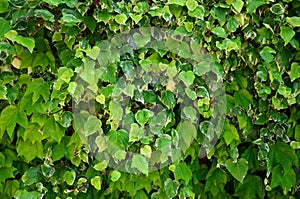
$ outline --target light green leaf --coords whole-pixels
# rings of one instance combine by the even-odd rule
[[[189,11],[193,11],[197,8],[198,4],[196,0],[187,0],[186,3],[186,5]]]
[[[146,145],[140,149],[140,153],[146,157],[149,158],[151,158],[152,150],[151,146],[147,145]]]
[[[119,14],[115,16],[115,20],[118,24],[122,25],[126,25],[126,23],[125,23],[127,20],[127,16],[124,14]]]
[[[238,141],[240,140],[239,135],[235,126],[231,124],[227,121],[226,122],[224,126],[223,133],[223,137],[227,145],[232,144],[230,143],[234,141],[234,140]]]
[[[188,15],[192,17],[195,17],[202,20],[204,19],[205,10],[203,6],[202,5],[198,5],[196,9],[192,11],[188,11]]]
[[[17,199],[39,199],[43,197],[43,194],[40,193],[36,191],[31,191],[21,190],[17,190],[14,197]]]
[[[179,122],[178,128],[178,133],[181,139],[180,142],[180,147],[182,151],[186,151],[189,147],[193,140],[197,135],[197,131],[195,125],[190,121],[185,121],[180,123]]]
[[[248,161],[246,159],[242,158],[240,158],[236,163],[229,159],[230,160],[226,160],[225,165],[228,170],[232,176],[236,179],[241,183],[242,183],[247,173],[248,169]]]
[[[149,170],[148,167],[148,163],[146,159],[147,158],[141,155],[134,155],[132,159],[132,162],[131,167],[134,168],[138,169],[140,172],[146,175],[148,175]]]
[[[100,48],[97,46],[95,46],[91,49],[87,49],[86,52],[87,56],[88,56],[94,60],[96,60],[100,52]]]
[[[186,164],[185,162],[181,162],[180,164],[176,165],[175,171],[174,172],[175,180],[183,179],[184,180],[186,185],[187,185],[192,178],[192,173],[190,169]]]
[[[146,124],[149,119],[149,118],[153,116],[153,113],[150,111],[146,109],[141,109],[143,110],[139,110],[135,115],[135,118],[140,125],[143,126]]]
[[[179,75],[179,77],[184,83],[187,87],[191,86],[193,84],[195,77],[194,72],[192,71],[182,71]]]
[[[232,5],[237,12],[240,13],[242,9],[244,4],[243,0],[233,0],[232,3]]]
[[[263,59],[267,62],[269,62],[273,61],[274,57],[272,54],[276,54],[276,51],[268,46],[265,46],[259,53]]]
[[[300,67],[298,63],[294,62],[293,64],[292,62],[290,76],[292,82],[298,78],[300,77]]]
[[[294,27],[300,27],[300,17],[299,17],[293,16],[295,17],[286,17],[286,22],[293,26]]]
[[[15,43],[16,42],[21,45],[27,48],[29,48],[27,49],[31,52],[29,53],[32,53],[35,46],[35,40],[32,38],[25,37],[21,36],[17,36],[15,39]]]
[[[0,181],[1,183],[5,183],[7,178],[14,178],[15,176],[13,172],[17,169],[13,167],[2,167],[1,165],[0,169],[0,173],[1,173],[0,177]]]
[[[66,171],[63,176],[63,177],[67,184],[71,186],[71,184],[72,186],[74,182],[76,177],[76,174],[74,170],[70,170],[72,171]]]
[[[33,143],[28,140],[23,142],[18,143],[17,148],[18,155],[22,156],[24,157],[26,162],[28,163],[29,162],[35,158],[38,157],[38,158],[42,158],[43,156],[43,146],[41,142],[37,142]]]
[[[144,134],[144,133],[143,129],[140,128],[138,124],[134,123],[132,123],[131,126],[129,134],[129,142],[134,142],[140,140],[140,139]]]
[[[184,6],[186,2],[186,0],[168,0],[168,3],[166,4],[176,4],[182,6]]]
[[[71,78],[74,74],[72,69],[65,67],[61,67],[60,69],[59,67],[58,74],[58,78],[63,80],[64,82],[69,83],[71,79]]]
[[[118,170],[114,170],[111,174],[111,180],[114,182],[120,179],[121,175],[121,174]]]
[[[239,105],[246,109],[249,109],[249,105],[254,103],[253,102],[252,96],[246,89],[242,89],[240,90],[235,92],[234,95],[235,105]]]
[[[9,5],[8,0],[1,0],[0,3],[0,13],[4,13],[9,11],[8,7]],[[0,26],[1,28],[1,24]]]
[[[225,31],[222,27],[216,27],[212,28],[212,33],[213,33],[222,38],[226,38],[227,36],[226,32]]]
[[[100,176],[95,176],[95,177],[91,179],[91,182],[92,186],[96,187],[95,188],[95,189],[100,190],[101,190],[101,188],[102,180]]]
[[[87,120],[85,124],[84,125],[85,136],[88,136],[98,131],[102,125],[101,121],[95,116],[94,115],[90,115]]]
[[[47,21],[54,22],[54,15],[50,12],[47,10],[38,9],[34,11],[34,15],[37,17],[40,17]]]
[[[281,37],[284,41],[286,46],[288,44],[295,35],[296,34],[294,30],[289,27],[285,26],[283,26],[279,29],[281,29],[280,34]]]

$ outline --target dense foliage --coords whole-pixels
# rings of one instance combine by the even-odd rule
[[[291,0],[165,0],[161,1],[153,0],[116,1],[110,0],[0,0],[0,7],[0,167],[0,198],[32,198],[237,198],[300,198],[300,100],[300,2]],[[216,102],[207,85],[207,78],[214,76],[202,76],[211,62],[205,61],[195,65],[185,56],[204,48],[213,61],[226,93],[218,93],[226,99],[224,115],[213,115],[220,102]],[[114,37],[135,29],[147,27],[163,28],[174,31],[178,37],[191,38],[190,43],[176,43],[176,39],[166,41],[168,48],[147,45],[155,35],[141,29],[133,34],[136,49]],[[167,76],[179,77],[175,89],[165,81],[164,75],[160,76],[157,84],[145,86],[154,77],[143,72],[151,69]],[[175,92],[185,93],[196,108],[190,106],[180,109],[180,98]],[[78,105],[85,111],[87,103],[95,105],[95,115],[79,111],[77,119],[74,107]],[[131,100],[127,108],[113,98],[125,95]],[[216,123],[213,117],[221,118],[224,126],[212,133],[211,127]],[[202,148],[204,141],[211,143],[216,134],[218,138],[213,145]],[[150,107],[158,103],[163,108],[154,113]],[[116,48],[122,43],[122,53],[113,51],[113,42]],[[154,170],[150,168],[169,161],[173,162]],[[171,147],[182,150],[177,153],[168,153]],[[135,153],[130,158],[121,149]],[[144,126],[149,126],[151,133],[145,133]],[[199,119],[199,125],[195,128],[193,121]],[[91,96],[95,96],[95,101],[91,103]]]

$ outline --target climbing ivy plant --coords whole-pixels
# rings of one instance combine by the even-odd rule
[[[30,199],[41,198],[230,198],[300,198],[300,74],[300,2],[290,0],[160,0],[116,0],[0,0],[0,197],[5,198]],[[217,80],[219,76],[222,80],[225,92],[220,94],[224,97],[224,114],[218,116],[222,121],[222,127],[213,132],[214,111],[220,104],[216,102],[205,79]],[[153,37],[159,38],[164,36],[141,29],[150,27],[171,30],[176,36],[166,41],[167,50],[154,42],[148,45]],[[205,58],[196,65],[188,59],[188,55],[202,50],[210,57],[208,62]],[[131,36],[132,42],[122,46],[122,53],[114,51],[122,44],[121,37],[115,37],[137,29]],[[180,105],[183,101],[176,92],[176,88],[193,103],[181,110]],[[157,84],[148,84],[154,79],[146,73],[151,70],[164,73],[155,80]],[[125,95],[132,100],[125,109],[122,103],[113,99]],[[85,106],[93,103],[94,114],[90,114]],[[152,111],[152,105],[158,105],[164,109]],[[216,74],[205,75],[214,66]],[[189,43],[179,40],[184,37],[191,38]],[[75,105],[82,107],[82,112],[74,110]],[[206,140],[214,145],[202,147]],[[124,151],[135,152],[131,158]],[[178,82],[167,81],[169,78],[177,78]],[[153,170],[149,167],[165,165]],[[199,119],[199,125],[192,124]],[[112,161],[118,166],[111,166]]]

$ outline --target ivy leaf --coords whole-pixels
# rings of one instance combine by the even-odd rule
[[[260,55],[265,61],[269,63],[269,62],[273,61],[274,57],[272,54],[275,54],[276,52],[275,50],[267,46],[265,46],[259,53]]]
[[[95,177],[91,179],[91,183],[93,187],[94,185],[95,189],[97,189],[98,191],[101,190],[101,186],[102,180],[100,176],[95,176]]]
[[[13,178],[16,176],[12,173],[17,169],[13,167],[0,167],[0,173],[1,173],[0,177],[0,181],[1,183],[5,183],[6,179],[9,178]]]
[[[128,133],[124,130],[120,130],[116,131],[117,130],[110,130],[108,134],[107,135],[108,138],[111,143],[113,143],[113,144],[121,149],[125,149],[129,144],[129,137]]]
[[[234,125],[230,124],[227,120],[224,126],[223,135],[225,141],[227,145],[231,144],[231,142],[235,140],[238,141],[240,140],[239,135],[237,131],[237,130]]]
[[[15,43],[16,42],[25,47],[28,48],[29,52],[32,53],[35,46],[35,40],[32,38],[25,37],[21,36],[17,36],[15,39]]]
[[[173,181],[172,179],[168,178],[167,178],[164,183],[164,188],[165,192],[169,199],[170,198],[174,198],[178,193],[179,185],[180,185],[178,181]]]
[[[31,192],[24,190],[17,190],[14,197],[17,199],[38,199],[43,197],[43,194],[40,193],[36,191],[31,191]]]
[[[42,164],[44,165],[41,165],[41,168],[43,176],[47,177],[48,178],[52,177],[55,172],[55,169],[51,166],[46,164]]]
[[[142,109],[144,110],[140,110],[135,114],[135,118],[140,125],[143,126],[146,124],[149,119],[149,118],[153,116],[153,113],[150,111],[146,109]]]
[[[189,181],[190,181],[192,177],[192,173],[190,169],[186,164],[185,162],[181,162],[181,163],[177,165],[174,172],[175,180],[183,179],[184,180],[186,185],[187,185]]]
[[[288,165],[288,166],[293,165],[297,166],[298,164],[298,159],[296,154],[295,153],[295,152],[291,146],[285,143],[281,142],[277,142],[276,144],[270,147],[270,149],[269,156],[268,156],[271,169],[272,168],[274,164],[275,165],[279,164]]]
[[[176,4],[182,6],[184,6],[186,2],[186,0],[168,0],[167,4]]]
[[[118,24],[122,25],[126,25],[126,23],[125,23],[127,20],[127,16],[124,14],[119,14],[115,16],[115,20]]]
[[[224,28],[220,27],[214,27],[214,29],[213,27],[211,31],[213,31],[211,32],[222,38],[226,38],[227,36],[226,32],[225,32]]]
[[[71,186],[71,184],[72,186],[76,178],[76,174],[74,170],[70,170],[72,171],[66,171],[63,176],[63,177],[67,184]]]
[[[239,105],[246,109],[246,110],[249,109],[249,105],[254,103],[253,102],[252,96],[246,89],[242,89],[240,90],[235,92],[234,95],[235,104],[238,105]]]
[[[40,78],[36,79],[34,79],[28,86],[25,93],[23,99],[26,95],[27,96],[32,93],[33,93],[32,100],[32,104],[33,104],[38,101],[40,97],[43,97],[44,101],[47,102],[50,95],[50,92],[49,83],[44,82],[44,80]],[[21,101],[21,109],[23,108],[22,103]]]
[[[243,0],[233,0],[232,3],[232,5],[237,12],[240,13],[242,9],[244,4]]]
[[[38,169],[34,167],[29,168],[27,171],[26,171],[22,177],[22,180],[25,186],[29,186],[37,182],[41,179],[41,176]]]
[[[26,162],[28,163],[29,162],[35,158],[38,157],[38,158],[42,158],[43,156],[43,146],[41,142],[37,142],[33,143],[28,140],[18,143],[17,147],[17,151],[19,155],[24,157]]]
[[[179,78],[184,82],[184,84],[188,87],[193,84],[195,77],[194,72],[190,71],[183,71],[179,74]]]
[[[178,128],[178,133],[181,139],[180,142],[180,148],[182,151],[186,151],[188,147],[189,147],[193,140],[197,135],[197,131],[194,125],[191,121],[185,121],[180,123],[179,124],[177,128]]]
[[[9,21],[5,20],[5,19],[0,17],[0,38],[2,38],[5,34],[6,33],[11,29],[11,27]]]
[[[141,155],[134,155],[132,159],[132,162],[131,167],[134,168],[138,169],[140,172],[146,175],[148,175],[149,170],[148,167],[148,163],[146,159],[147,158]]]
[[[263,0],[249,0],[245,1],[247,2],[247,7],[246,5],[247,13],[251,13],[253,12],[259,7],[264,4]]]
[[[58,78],[63,80],[64,82],[69,83],[71,79],[71,78],[74,74],[72,69],[65,67],[61,67],[60,69],[59,67],[58,74]]]
[[[247,173],[248,169],[248,163],[246,159],[242,158],[240,158],[236,163],[229,159],[230,160],[226,160],[225,165],[228,170],[232,176],[236,179],[241,183],[242,183]]]
[[[187,0],[186,3],[186,5],[189,11],[193,11],[197,8],[198,4],[196,0]]]
[[[27,117],[24,111],[20,110],[14,105],[9,105],[2,110],[0,118],[0,136],[1,138],[5,130],[5,128],[10,138],[14,137],[13,136],[14,130],[17,123],[22,126],[22,127],[27,128],[28,124]]]
[[[294,17],[296,16],[292,17],[286,17],[286,22],[293,26],[294,27],[300,27],[300,17]]]
[[[118,170],[114,170],[111,174],[111,179],[114,183],[115,182],[120,179],[121,175],[121,174]]]
[[[298,78],[300,77],[300,65],[299,67],[298,63],[294,62],[293,64],[292,62],[290,76],[292,82]]]
[[[164,90],[163,92],[162,90],[161,99],[162,103],[170,109],[173,109],[175,107],[176,103],[175,97],[173,93],[174,92],[172,92],[169,90]]]
[[[284,41],[286,46],[288,44],[295,35],[296,34],[294,30],[289,27],[285,26],[283,26],[279,29],[281,29],[280,34],[281,37]]]
[[[44,135],[45,137],[49,137],[53,139],[59,143],[60,143],[61,140],[64,134],[64,131],[62,127],[58,124],[53,117],[49,117],[49,118],[45,124],[44,128],[43,129]]]
[[[0,5],[0,13],[4,13],[9,11],[8,7],[9,5],[8,0],[1,0]],[[1,24],[0,26],[1,28]]]

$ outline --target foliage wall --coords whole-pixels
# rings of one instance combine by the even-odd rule
[[[299,168],[300,148],[300,4],[298,0],[226,0],[222,1],[206,0],[136,0],[132,1],[94,0],[0,0],[0,7],[0,153],[0,198],[32,198],[221,198],[300,198],[300,172]],[[101,42],[127,31],[144,27],[154,27],[174,30],[178,35],[192,38],[210,54],[221,74],[226,94],[226,113],[223,117],[224,125],[214,146],[206,156],[199,156],[201,141],[207,137],[214,104],[207,91],[201,75],[204,66],[195,67],[179,54],[143,47],[149,40],[147,33],[137,33],[140,49],[129,49],[112,64],[104,65],[115,56]],[[187,95],[198,104],[197,113],[202,120],[198,129],[190,128],[189,123],[178,121],[178,102],[171,91],[164,84],[147,88],[143,93],[135,92],[135,85],[129,85],[126,92],[134,101],[126,119],[127,127],[121,130],[114,121],[124,112],[118,105],[111,102],[112,91],[121,76],[146,65],[155,64],[159,66],[157,70],[169,70],[167,74],[178,73],[181,82],[193,88]],[[136,152],[129,167],[135,169],[136,173],[110,167],[109,162],[126,160],[125,156],[111,149],[112,159],[101,161],[90,153],[92,149],[85,145],[74,125],[73,99],[80,98],[81,90],[89,90],[96,95],[95,105],[97,113],[80,126],[86,138],[94,139],[98,149],[104,144],[92,133],[99,131],[118,147]],[[171,164],[148,173],[147,160],[154,151],[179,142],[180,148],[186,147],[180,158]],[[142,126],[149,124],[162,122],[154,136],[140,134]],[[155,116],[147,109],[150,104],[159,104],[167,110]],[[192,120],[195,109],[186,110],[184,114]],[[155,160],[159,163],[171,157],[161,155]],[[174,143],[179,131],[184,133],[183,139]],[[99,69],[87,68],[94,63],[100,64]],[[80,77],[87,87],[77,83]],[[83,67],[85,72],[79,72]]]

